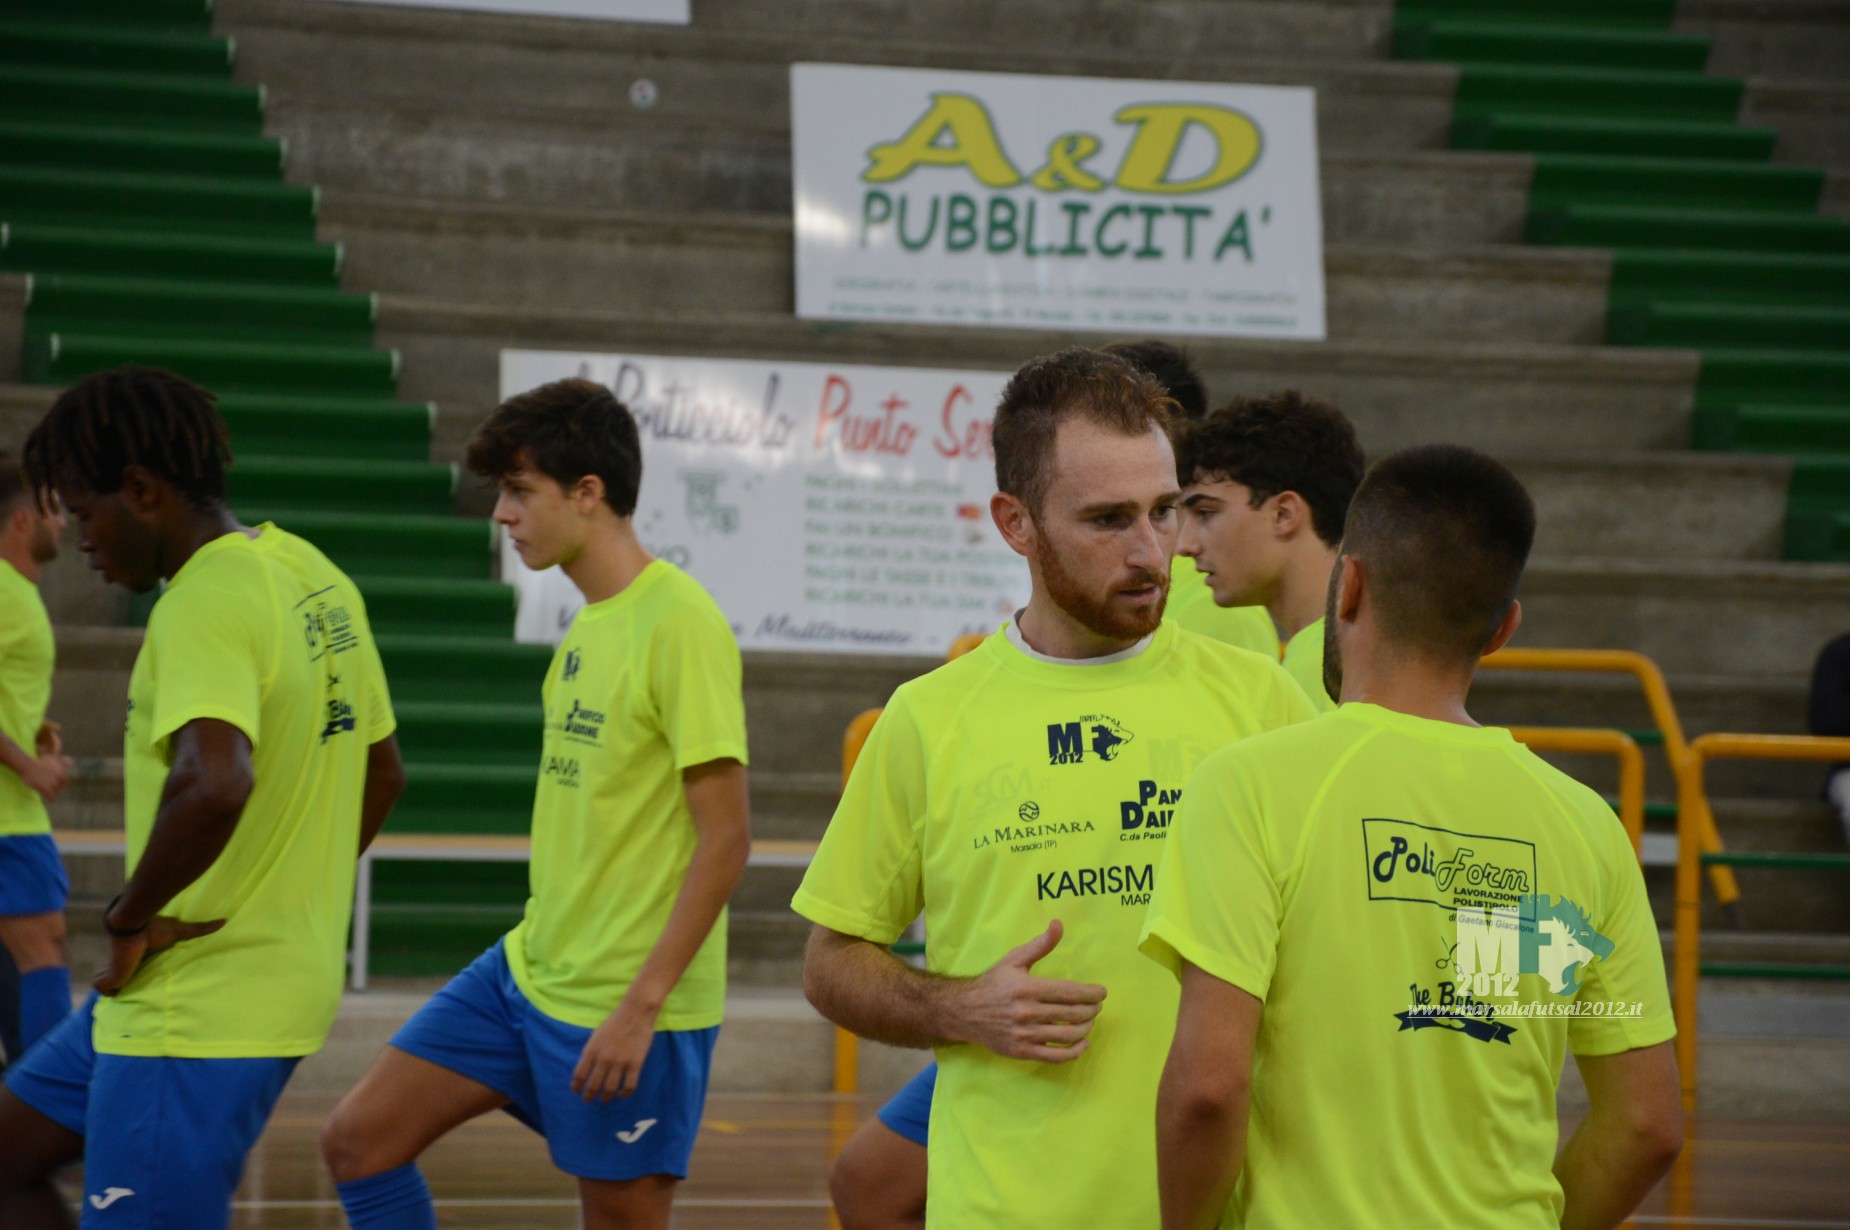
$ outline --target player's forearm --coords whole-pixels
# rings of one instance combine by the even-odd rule
[[[805,992],[810,1001],[824,1017],[858,1035],[891,1045],[916,1049],[972,1040],[963,1027],[969,1016],[958,1009],[973,980],[931,974],[908,965],[877,944],[819,927],[813,930],[805,955]]]
[[[1602,1116],[1595,1112],[1582,1121],[1558,1156],[1553,1170],[1566,1195],[1561,1222],[1562,1230],[1610,1230],[1622,1223],[1671,1167],[1677,1151],[1656,1135],[1632,1128],[1614,1116]]]
[[[743,875],[750,853],[749,828],[704,833],[698,840],[666,926],[624,997],[631,1005],[657,1013],[707,939]]]
[[[1159,1184],[1163,1230],[1209,1230],[1218,1225],[1243,1165],[1248,1102],[1244,1088],[1199,1088],[1192,1079],[1194,1068],[1172,1051],[1159,1086],[1157,1106],[1157,1139]]]
[[[211,770],[193,758],[177,758],[166,783],[151,835],[135,870],[106,921],[117,929],[130,930],[143,925],[210,868],[229,844],[254,784],[247,771]]]
[[[370,746],[362,799],[359,853],[363,854],[375,840],[406,787],[406,775],[394,734]]]

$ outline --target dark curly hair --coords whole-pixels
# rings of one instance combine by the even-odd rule
[[[635,512],[642,473],[639,433],[633,414],[607,387],[585,379],[560,379],[503,401],[482,423],[467,446],[466,464],[472,472],[495,481],[527,465],[568,488],[589,474],[603,480],[606,503],[621,516],[630,517]]]
[[[1309,506],[1317,537],[1333,547],[1342,540],[1347,509],[1364,473],[1364,456],[1352,424],[1335,406],[1288,389],[1261,397],[1238,399],[1186,430],[1178,446],[1178,475],[1183,484],[1209,480],[1233,481],[1249,487],[1253,507],[1284,491],[1295,491]]]

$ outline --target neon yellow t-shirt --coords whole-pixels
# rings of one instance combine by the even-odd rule
[[[120,996],[100,1000],[95,1011],[94,1046],[104,1054],[201,1058],[301,1056],[320,1048],[339,1007],[368,749],[395,729],[383,671],[360,595],[350,580],[313,545],[268,523],[257,540],[240,533],[225,534],[200,548],[175,575],[154,607],[131,676],[125,750],[125,824],[131,872],[147,846],[170,767],[171,737],[194,719],[217,719],[241,729],[251,740],[254,786],[229,844],[208,870],[161,911],[189,921],[228,920],[221,932],[180,944],[150,959]]]
[[[1223,608],[1216,605],[1212,593],[1191,557],[1177,555],[1172,560],[1171,586],[1164,617],[1183,627],[1215,640],[1277,659],[1279,655],[1277,629],[1263,606]]]
[[[683,770],[719,759],[747,761],[740,653],[731,627],[710,595],[692,578],[665,561],[655,560],[623,592],[581,609],[554,657],[544,684],[545,733],[533,815],[529,897],[523,919],[507,936],[505,950],[519,987],[533,1005],[558,1020],[595,1029],[613,1012],[664,930],[695,850],[696,834],[686,800]],[[727,919],[724,911],[656,1018],[658,1030],[702,1029],[720,1024],[724,1009]]]
[[[1007,1059],[975,1045],[943,1045],[930,1125],[929,1223],[946,1227],[1155,1226],[1159,1217],[1152,1124],[1157,1081],[1172,1033],[1178,994],[1175,982],[1137,954],[1136,943],[1163,842],[1189,772],[1205,755],[1238,739],[1310,717],[1309,704],[1277,663],[1165,624],[1135,657],[1102,663],[1057,663],[1031,657],[998,632],[975,651],[899,688],[871,734],[792,908],[835,931],[887,945],[924,909],[929,969],[945,975],[975,976],[1059,918],[1066,934],[1035,974],[1104,984],[1110,992],[1084,1056],[1066,1066]]]
[[[1184,960],[1264,1000],[1256,1048],[1246,1166],[1221,1226],[1319,1229],[1424,1226],[1558,1227],[1564,1198],[1551,1170],[1557,1145],[1556,1090],[1567,1050],[1597,1056],[1662,1043],[1675,1035],[1660,944],[1639,866],[1623,828],[1599,796],[1535,757],[1500,728],[1469,728],[1353,703],[1304,726],[1253,740],[1210,757],[1193,776],[1169,842],[1145,930],[1144,951],[1173,970]],[[1547,1015],[1638,1004],[1638,1017]]]
[[[36,755],[35,742],[49,703],[55,660],[55,645],[51,624],[37,587],[7,562],[0,559],[0,729],[29,756]],[[0,766],[0,837],[49,833],[50,823],[42,797],[12,771]]]
[[[1325,620],[1320,618],[1296,633],[1286,644],[1283,660],[1284,668],[1305,691],[1315,709],[1320,713],[1326,713],[1336,709],[1336,703],[1329,695],[1323,680]]]

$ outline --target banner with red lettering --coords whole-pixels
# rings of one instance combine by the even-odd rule
[[[809,363],[509,350],[500,354],[503,398],[555,379],[578,376],[605,384],[632,410],[640,428],[644,469],[635,525],[646,547],[698,578],[725,610],[743,649],[941,656],[961,633],[992,631],[1028,599],[1028,568],[1000,538],[988,510],[995,487],[988,428],[1007,373]],[[520,638],[557,643],[582,600],[558,570],[535,574],[504,550],[502,575],[521,589]]]

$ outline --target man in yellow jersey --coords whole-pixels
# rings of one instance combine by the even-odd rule
[[[1351,423],[1336,407],[1293,390],[1233,401],[1187,432],[1179,448],[1180,472],[1184,480],[1179,551],[1198,565],[1217,606],[1261,604],[1287,636],[1284,665],[1321,713],[1336,706],[1322,682],[1323,608],[1348,505],[1363,475],[1364,457]]]
[[[1277,658],[1279,636],[1265,607],[1256,601],[1229,606],[1216,602],[1193,558],[1179,553],[1172,560],[1171,589],[1164,616],[1184,627],[1220,641]],[[1188,355],[1178,347],[1154,338],[1114,343],[1102,348],[1154,377],[1178,407],[1173,426],[1179,457],[1186,454],[1179,443],[1193,427],[1208,416],[1208,397],[1204,383]]]
[[[815,923],[806,959],[806,992],[825,1016],[862,1035],[897,1045],[936,1048],[941,1070],[931,1107],[928,1224],[952,1227],[1138,1226],[1157,1218],[1153,1141],[1147,1132],[1104,1131],[1101,1124],[1148,1122],[1175,1001],[1173,984],[1134,952],[1161,845],[1189,770],[1214,748],[1310,716],[1310,707],[1276,662],[1163,623],[1178,490],[1164,392],[1147,376],[1114,356],[1077,348],[1029,362],[1010,381],[993,420],[998,489],[991,511],[1004,539],[1030,562],[1029,604],[976,650],[898,689],[872,733],[792,907]],[[923,909],[929,971],[917,971],[885,950]]]
[[[830,1169],[830,1191],[843,1230],[898,1230],[923,1224],[926,1202],[929,1120],[938,1067],[928,1064],[848,1139]],[[1263,606],[1224,608],[1217,606],[1191,559],[1179,554],[1172,557],[1171,584],[1163,618],[1202,635],[1274,658],[1278,656],[1277,633]],[[1188,354],[1173,345],[1156,339],[1117,342],[1100,348],[1153,378],[1177,408],[1171,420],[1172,440],[1207,414],[1207,392]]]
[[[80,545],[106,580],[144,594],[165,581],[131,675],[124,755],[128,882],[103,915],[111,956],[88,1004],[45,1037],[8,1078],[0,1110],[0,1223],[13,1230],[68,1226],[70,1217],[49,1177],[56,1167],[83,1157],[85,1229],[215,1230],[226,1226],[244,1160],[297,1061],[322,1045],[339,1005],[356,861],[403,787],[392,713],[363,603],[351,581],[310,544],[274,526],[244,527],[224,502],[229,443],[210,394],[166,372],[130,366],[88,377],[60,396],[26,443],[25,464],[41,501],[55,492],[80,525]]]
[[[1144,951],[1181,979],[1180,1013],[1159,1096],[1156,1122],[1165,1227],[1264,1230],[1445,1226],[1589,1230],[1617,1226],[1668,1168],[1682,1141],[1672,1022],[1657,931],[1632,845],[1607,804],[1497,729],[1478,727],[1465,708],[1478,657],[1503,645],[1520,622],[1515,594],[1535,531],[1530,497],[1504,466],[1467,448],[1428,445],[1389,457],[1373,469],[1354,498],[1328,603],[1328,672],[1344,704],[1332,716],[1217,752],[1197,769],[1168,843],[1145,929]],[[1586,1082],[1592,1110],[1557,1155],[1556,1087],[1569,1048]]]
[[[47,808],[67,783],[71,761],[63,755],[57,727],[44,721],[51,691],[55,649],[51,624],[37,586],[42,569],[56,557],[63,518],[55,503],[47,509],[33,496],[16,461],[0,453],[0,946],[17,973],[16,997],[9,995],[0,1029],[9,1061],[16,1062],[28,1047],[71,1013],[64,913],[69,884],[51,834]]]
[[[608,388],[566,379],[513,398],[492,412],[468,447],[468,466],[501,485],[495,515],[529,567],[560,566],[587,599],[554,657],[543,687],[546,728],[532,822],[531,893],[522,922],[420,1009],[333,1114],[322,1135],[323,1152],[354,1230],[431,1230],[436,1217],[415,1159],[436,1139],[469,1119],[502,1108],[546,1137],[555,1165],[576,1178],[588,1230],[665,1227],[698,1130],[725,993],[726,905],[750,855],[741,659],[730,624],[695,580],[644,550],[632,522],[643,468],[637,424]]]

